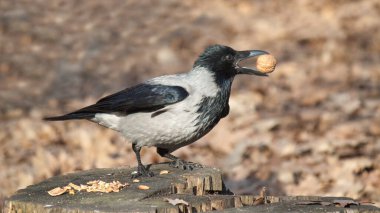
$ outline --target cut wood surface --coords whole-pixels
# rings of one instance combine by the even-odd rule
[[[20,190],[4,202],[5,212],[66,212],[145,212],[203,212],[207,211],[244,212],[380,212],[380,208],[370,205],[363,205],[349,198],[305,196],[289,197],[291,196],[279,197],[273,196],[235,195],[228,190],[223,183],[221,171],[215,168],[206,167],[192,171],[185,171],[169,167],[168,164],[157,164],[151,166],[150,170],[154,172],[154,177],[142,177],[135,181],[130,177],[135,168],[120,168],[96,169],[53,177],[44,181]],[[66,193],[56,196],[49,195],[48,191],[58,187],[63,187],[72,183],[79,186],[94,180],[100,180],[106,182],[118,181],[129,184],[118,192],[105,193],[101,192],[73,191],[74,193]],[[166,170],[169,172],[161,172]]]

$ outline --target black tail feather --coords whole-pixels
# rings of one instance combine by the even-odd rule
[[[71,113],[64,115],[60,116],[48,117],[43,118],[43,120],[48,121],[62,121],[66,120],[81,119],[90,119],[94,117],[95,115],[95,113],[77,113],[73,112],[75,113]]]

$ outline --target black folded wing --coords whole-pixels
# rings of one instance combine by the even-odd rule
[[[156,85],[148,84],[140,84],[105,97],[101,99],[96,103],[71,113],[61,116],[44,118],[50,121],[58,120],[79,119],[89,119],[94,117],[96,113],[114,113],[129,114],[139,112],[146,112],[155,111],[164,107],[184,100],[189,94],[185,89],[179,86]]]

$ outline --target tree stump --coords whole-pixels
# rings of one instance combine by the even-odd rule
[[[4,204],[5,212],[44,212],[69,213],[74,212],[78,213],[101,212],[201,212],[209,211],[238,212],[380,212],[379,208],[369,205],[361,205],[349,198],[317,197],[286,197],[242,195],[235,195],[228,190],[223,183],[222,174],[219,169],[207,167],[190,171],[185,171],[169,167],[168,164],[157,164],[151,166],[150,170],[154,172],[155,176],[150,178],[144,177],[138,178],[140,182],[133,182],[130,175],[136,168],[122,168],[94,169],[51,178],[21,190],[6,200]],[[58,196],[49,196],[48,191],[56,187],[62,187],[72,183],[80,185],[95,180],[101,180],[105,182],[118,181],[131,184],[123,188],[118,192],[105,193],[97,192],[78,191],[73,194],[66,193]],[[140,189],[138,185],[144,185],[150,188]],[[164,170],[168,170],[168,174],[159,174]],[[336,205],[346,206],[340,208]]]

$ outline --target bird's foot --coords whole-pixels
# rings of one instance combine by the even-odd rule
[[[137,171],[134,171],[131,175],[132,179],[137,178],[142,176],[145,177],[153,177],[154,175],[154,173],[150,171],[144,166],[139,166]]]
[[[178,160],[175,160],[169,163],[169,166],[176,168],[178,168],[184,170],[194,170],[196,168],[203,168],[203,166],[202,165],[197,163],[189,162],[179,159],[176,159]]]

